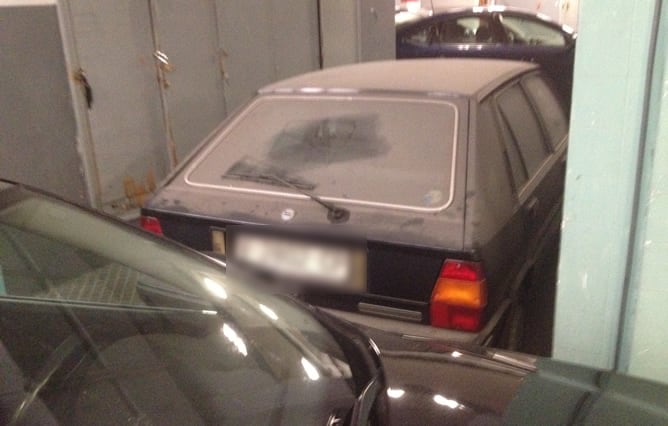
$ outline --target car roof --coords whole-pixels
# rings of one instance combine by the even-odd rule
[[[433,9],[433,14],[466,12],[467,13],[494,13],[509,12],[536,17],[547,17],[547,15],[529,9],[517,7],[501,5],[479,6],[454,6],[447,5],[443,6],[438,6]]]
[[[453,6],[443,6],[434,8],[432,11],[421,11],[415,14],[412,19],[408,19],[403,22],[395,23],[395,30],[401,32],[422,24],[428,22],[441,19],[449,15],[489,15],[493,13],[507,13],[513,15],[517,15],[543,22],[547,25],[559,29],[574,38],[577,36],[575,30],[567,25],[561,24],[544,13],[534,11],[510,6],[498,5],[490,6],[475,6],[471,7]]]
[[[260,89],[259,94],[280,93],[340,93],[370,91],[420,93],[420,94],[435,93],[455,96],[480,97],[512,78],[537,68],[537,65],[526,62],[489,59],[423,59],[370,62],[336,67],[305,74],[277,82]]]

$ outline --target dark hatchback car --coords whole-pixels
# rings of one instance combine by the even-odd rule
[[[304,75],[263,88],[258,96],[210,136],[193,156],[162,185],[143,210],[143,225],[196,249],[224,253],[234,261],[305,283],[299,291],[310,303],[350,312],[349,319],[374,322],[372,315],[384,317],[384,325],[403,332],[485,343],[518,335],[522,328],[523,292],[532,284],[547,284],[533,269],[550,245],[557,244],[563,186],[567,133],[567,119],[550,83],[536,66],[524,62],[440,59],[359,64]]]
[[[398,59],[446,57],[494,58],[529,61],[541,65],[549,76],[557,83],[560,94],[568,106],[571,95],[576,33],[568,27],[560,25],[550,20],[547,16],[501,6],[492,6],[444,11],[425,18],[404,22],[396,26],[396,54]]]
[[[440,341],[416,341],[373,330],[365,332],[287,296],[270,295],[250,282],[231,279],[221,264],[181,246],[18,185],[0,183],[0,424],[19,425],[152,425],[247,424],[251,425],[562,424],[665,424],[668,420],[668,388],[659,384],[507,352],[456,346]]]

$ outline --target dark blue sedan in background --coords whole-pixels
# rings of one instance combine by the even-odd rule
[[[474,57],[512,59],[539,63],[557,83],[565,101],[570,104],[576,33],[567,26],[562,26],[550,20],[547,16],[499,6],[492,7],[477,7],[451,10],[426,17],[417,14],[414,20],[402,19],[396,26],[396,50],[398,59],[428,57]]]

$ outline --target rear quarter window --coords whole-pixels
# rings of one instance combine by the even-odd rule
[[[504,121],[507,125],[513,141],[516,145],[520,153],[529,176],[533,176],[538,170],[549,154],[548,150],[544,142],[542,130],[532,107],[520,86],[515,84],[502,92],[499,96],[497,102]]]
[[[507,217],[512,208],[513,190],[511,179],[511,173],[508,168],[504,147],[495,116],[494,110],[489,100],[482,102],[478,109],[476,142],[473,148],[477,159],[477,163],[474,168],[475,176],[476,193],[480,194],[485,204],[485,208],[495,212],[494,216],[500,221]]]
[[[540,115],[548,136],[548,140],[553,148],[556,148],[564,138],[568,131],[568,121],[560,100],[555,94],[555,92],[545,79],[537,75],[526,78],[523,83],[536,108]]]

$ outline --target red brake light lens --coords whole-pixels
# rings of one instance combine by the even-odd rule
[[[482,325],[483,311],[487,303],[486,282],[481,264],[476,262],[469,262],[453,260],[445,260],[432,294],[430,308],[430,318],[432,326],[469,331],[478,331]]]
[[[464,262],[460,261],[446,260],[443,265],[439,277],[468,281],[477,281],[484,280],[484,276],[481,264],[477,262]]]
[[[143,229],[158,235],[164,235],[161,225],[159,221],[156,217],[148,216],[141,216],[140,220],[140,224]]]

